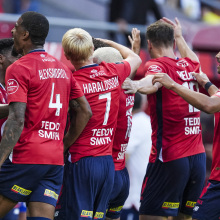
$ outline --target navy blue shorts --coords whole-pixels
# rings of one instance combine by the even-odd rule
[[[142,188],[141,197],[141,204],[139,212],[140,215],[165,216],[177,216],[179,211],[180,212],[188,215],[192,215],[193,209],[201,193],[202,189],[204,185],[206,169],[206,158],[205,153],[201,153],[203,154],[199,154],[187,157],[164,163],[158,160],[154,163],[149,163],[147,169]]]
[[[129,194],[129,189],[130,185],[129,176],[127,169],[127,168],[122,169],[124,170],[115,171],[114,185],[113,188],[108,206],[108,210],[106,214],[106,217],[113,219],[116,219],[120,217],[122,210],[124,204]]]
[[[218,181],[209,180],[206,187],[204,187],[204,188],[199,199],[197,201],[196,205],[193,210],[193,219],[206,220],[219,220],[220,218],[220,182]]]
[[[101,156],[99,157],[86,157],[79,160],[78,162],[74,163],[67,162],[64,167],[64,176],[63,183],[60,195],[57,203],[54,220],[78,219],[76,220],[88,218],[101,219],[105,219],[106,209],[113,186],[114,182],[114,176],[115,172],[114,167],[112,156]]]
[[[14,201],[21,202],[42,202],[50,204],[56,207],[56,204],[62,183],[63,173],[63,166],[53,165],[24,164],[13,164],[8,158],[3,164],[1,168],[0,175],[0,194]]]

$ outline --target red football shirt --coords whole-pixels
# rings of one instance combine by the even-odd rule
[[[165,162],[170,161],[204,152],[205,152],[202,140],[200,118],[200,111],[189,104],[173,91],[162,87],[155,93],[148,96],[152,129],[152,147],[149,161],[153,163],[158,156],[160,160]],[[199,92],[199,87],[197,82],[190,72],[198,71],[199,63],[195,62],[188,58],[174,59],[166,57],[162,57],[157,59],[153,59],[147,62],[145,66],[146,74],[154,74],[158,72],[165,72],[176,82],[190,89]]]
[[[220,130],[220,112],[216,113],[215,114],[215,121],[214,132],[213,145],[212,156],[213,156],[212,160],[212,164],[211,173],[209,179],[213,180],[220,181],[220,138],[219,134]],[[219,91],[214,95],[220,98],[220,91]]]
[[[7,104],[7,93],[5,89],[1,83],[0,85],[0,104]],[[0,142],[1,140],[3,131],[5,123],[7,119],[8,118],[3,118],[5,119],[0,119],[0,127],[1,131],[0,136]]]
[[[134,103],[134,94],[125,94],[123,89],[121,91],[119,103],[119,108],[117,121],[117,125],[115,133],[115,135],[113,143],[113,152],[112,152],[115,168],[115,170],[121,170],[125,168],[125,153],[130,136],[130,134],[132,123],[132,110]]]
[[[12,162],[22,164],[46,164],[63,165],[63,141],[64,131],[66,124],[67,112],[69,104],[69,100],[83,96],[81,89],[74,79],[71,72],[67,67],[50,55],[43,51],[33,51],[18,60],[7,69],[6,76],[6,81],[8,97],[8,102],[23,102],[27,104],[26,107],[24,128],[18,141],[13,150]]]
[[[85,128],[79,137],[73,145],[69,149],[71,156],[71,161],[74,162],[78,161],[80,158],[90,156],[97,156],[112,155],[112,147],[114,134],[117,121],[118,110],[119,106],[119,98],[122,84],[126,77],[128,77],[130,73],[130,64],[125,61],[117,64],[113,63],[107,63],[103,62],[99,65],[94,64],[82,68],[74,72],[73,74],[75,78],[81,87],[90,105],[93,115],[89,121]]]

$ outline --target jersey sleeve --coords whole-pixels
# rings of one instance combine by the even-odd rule
[[[220,98],[220,90],[219,90],[212,96],[216,96]]]
[[[148,61],[148,63],[147,61],[144,68],[145,76],[149,75],[153,75],[157,73],[167,73],[167,72],[164,67],[161,63],[157,62]]]
[[[186,62],[190,62],[192,66],[193,70],[193,72],[195,72],[199,73],[200,72],[200,68],[201,66],[199,62],[191,60],[191,59],[187,57],[183,58],[188,61]]]
[[[8,93],[8,103],[13,102],[22,102],[27,103],[27,94],[30,82],[30,73],[24,67],[16,65],[12,65],[7,69],[6,74],[5,80],[7,95]]]
[[[118,77],[119,75],[119,80],[122,84],[126,78],[130,75],[131,69],[130,64],[126,61],[121,61],[123,62],[114,63],[115,67],[117,69]]]
[[[70,100],[78,98],[84,96],[84,94],[81,88],[73,76],[71,74],[71,87],[70,96]]]

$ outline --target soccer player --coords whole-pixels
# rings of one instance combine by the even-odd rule
[[[148,97],[152,127],[152,146],[149,163],[143,183],[141,197],[141,204],[139,212],[140,220],[158,220],[166,218],[169,216],[179,216],[173,219],[191,219],[194,206],[202,190],[205,178],[205,166],[206,160],[204,147],[202,141],[200,119],[200,114],[199,110],[190,105],[175,93],[165,88],[159,83],[152,84],[152,79],[155,73],[162,72],[166,72],[175,81],[180,84],[191,89],[199,89],[198,84],[190,72],[198,71],[200,65],[197,57],[188,47],[176,25],[175,28],[167,22],[159,20],[148,27],[146,35],[148,43],[148,50],[152,59],[146,63],[145,67],[146,71],[146,77],[139,81],[134,82],[127,80],[127,84],[123,88],[130,88],[127,92],[139,92],[149,94]],[[175,39],[182,57],[186,58],[177,58],[174,53]],[[189,55],[192,59],[185,57]],[[180,25],[176,18],[176,23]]]
[[[55,215],[55,219],[83,219],[85,218],[104,219],[109,198],[112,191],[114,176],[114,165],[112,157],[112,147],[116,124],[119,105],[119,97],[123,81],[138,68],[141,63],[139,56],[124,46],[108,40],[102,40],[119,51],[125,59],[119,63],[107,63],[103,62],[99,65],[93,63],[93,53],[94,47],[92,39],[89,33],[82,29],[78,28],[74,28],[66,32],[63,37],[62,42],[63,48],[67,59],[69,59],[76,69],[73,75],[81,87],[92,109],[93,115],[83,132],[73,145],[69,149],[70,156],[69,161],[65,166],[63,186],[56,209]]]
[[[219,219],[220,213],[219,205],[220,199],[219,191],[220,183],[220,174],[219,176],[220,168],[220,160],[219,156],[220,140],[219,136],[220,128],[220,90],[214,85],[210,82],[206,74],[202,73],[192,73],[192,76],[196,78],[199,84],[208,92],[211,97],[205,95],[194,91],[187,88],[177,83],[170,78],[167,74],[163,73],[157,73],[153,79],[153,83],[159,82],[165,87],[175,92],[185,100],[191,105],[207,113],[215,113],[215,124],[213,144],[213,151],[212,168],[210,176],[207,184],[204,188],[194,208],[193,219],[203,220],[210,219]],[[220,51],[216,56],[218,64],[220,62]],[[217,71],[220,75],[220,69],[218,65]]]
[[[4,130],[0,146],[0,163],[1,167],[0,176],[0,217],[2,217],[17,204],[18,201],[28,203],[27,220],[44,220],[53,219],[55,207],[62,182],[63,170],[63,137],[67,114],[68,106],[70,101],[70,107],[76,111],[76,125],[71,124],[70,130],[76,130],[72,137],[67,134],[64,141],[65,145],[72,144],[85,126],[91,116],[91,111],[88,103],[79,86],[73,78],[71,72],[68,68],[53,57],[45,52],[43,48],[49,29],[49,23],[45,16],[35,12],[25,12],[18,20],[12,30],[12,34],[14,39],[14,49],[19,53],[24,54],[21,58],[9,66],[6,73],[6,83],[9,107],[9,115]],[[12,156],[7,158],[9,154],[13,149]]]
[[[121,89],[120,95],[118,116],[117,119],[117,125],[114,138],[113,145],[113,149],[112,154],[115,167],[115,171],[114,184],[110,198],[108,206],[108,210],[106,214],[106,219],[120,219],[122,208],[128,196],[129,192],[129,177],[127,169],[125,166],[125,153],[130,136],[130,134],[132,123],[132,110],[134,103],[134,94],[125,94],[123,89]],[[113,48],[106,47],[95,50],[93,60],[95,60],[98,64],[104,61],[108,63],[117,62],[124,60],[119,51]],[[133,27],[131,36],[129,38],[131,45],[132,50],[138,55],[140,51],[140,42],[141,44],[140,35],[140,31]],[[128,75],[132,80],[135,75],[136,71]],[[95,48],[96,46],[95,42],[94,44]]]

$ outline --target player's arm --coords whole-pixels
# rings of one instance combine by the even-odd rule
[[[181,55],[181,57],[187,57],[194,61],[200,62],[196,54],[190,49],[182,35],[182,30],[181,25],[178,19],[176,17],[175,19],[175,23],[170,20],[170,19],[163,17],[162,20],[167,23],[168,23],[173,26],[174,32],[174,36],[176,43],[176,44]]]
[[[9,115],[4,128],[2,139],[0,145],[0,167],[12,150],[19,139],[24,126],[24,122],[26,106],[26,103],[18,102],[11,102],[9,105]]]
[[[175,92],[180,96],[186,101],[190,104],[199,109],[207,113],[214,113],[220,111],[220,98],[216,96],[214,96],[210,97],[198,92],[193,91],[179,84],[174,81],[165,73],[157,73],[156,75],[155,73],[153,80],[152,79],[153,84],[157,82],[161,83],[163,86]]]
[[[130,74],[134,73],[138,68],[142,62],[141,58],[135,53],[130,49],[125,46],[124,46],[113,41],[109,40],[99,39],[101,40],[118,50],[121,54],[124,60],[128,62],[130,64],[130,68],[131,68]]]
[[[140,32],[141,31],[136,28],[133,28],[131,33],[131,37],[129,34],[128,38],[130,42],[132,51],[138,55],[140,55],[141,43]],[[129,76],[130,79],[133,79],[135,76],[137,70],[133,72],[131,72],[131,74]]]
[[[9,112],[9,105],[7,104],[0,104],[0,119],[2,119],[8,116]]]
[[[210,81],[206,74],[202,72],[198,73],[192,73],[192,74],[196,79],[199,84],[205,89],[206,89],[210,96],[214,95],[219,89],[213,84]]]
[[[157,92],[158,90],[162,85],[159,83],[152,84],[152,80],[154,76],[155,75],[148,75],[141,80],[133,81],[128,78],[126,79],[122,85],[122,89],[126,90],[125,93],[128,94],[132,94],[138,92],[144,94],[151,94]]]
[[[92,116],[92,112],[89,104],[85,96],[83,96],[81,97],[76,99],[72,99],[69,104],[70,109],[73,111],[73,116],[70,123],[70,127],[67,133],[64,138],[63,143],[64,141],[64,152],[74,143],[81,133],[85,127],[89,120]]]

